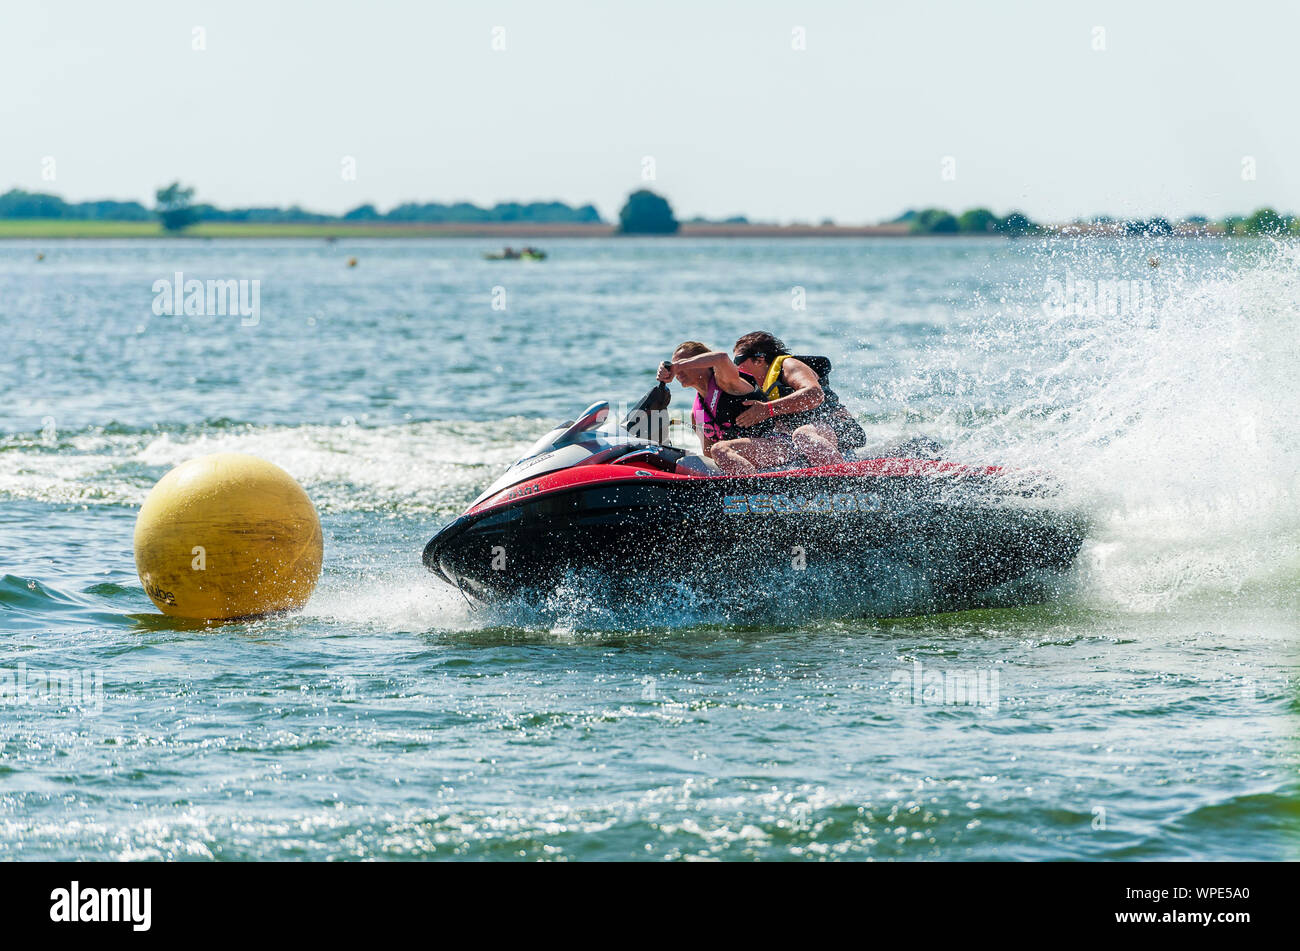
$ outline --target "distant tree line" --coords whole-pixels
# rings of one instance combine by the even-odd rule
[[[687,223],[694,225],[727,225],[731,226],[740,225],[747,225],[751,223],[745,215],[739,215],[718,219],[712,219],[701,215],[697,215],[689,219]]]
[[[562,202],[503,202],[487,208],[470,203],[403,203],[384,213],[368,202],[339,215],[311,212],[298,206],[222,209],[207,203],[193,203],[194,190],[175,182],[157,190],[153,209],[138,202],[109,200],[68,202],[56,195],[13,189],[0,195],[0,219],[48,219],[130,221],[159,220],[168,231],[179,231],[197,222],[292,223],[337,222],[603,224],[594,205],[571,206]],[[1001,217],[985,208],[973,208],[957,215],[939,207],[908,211],[889,223],[906,225],[915,234],[1001,234],[1015,236],[1042,233],[1045,228],[1017,210]],[[1229,216],[1216,223],[1203,216],[1188,216],[1179,225],[1206,232],[1233,235],[1300,234],[1300,217],[1279,213],[1265,206],[1248,216]],[[667,199],[644,188],[631,194],[619,214],[619,232],[629,234],[673,234],[680,226]],[[1165,217],[1126,220],[1099,216],[1074,223],[1115,227],[1132,236],[1154,236],[1172,234],[1177,226]],[[749,224],[743,215],[724,219],[725,224]]]
[[[1040,233],[1046,229],[1020,212],[1013,212],[1001,218],[984,208],[974,208],[957,216],[944,209],[930,208],[922,210],[909,210],[890,223],[909,225],[911,232],[919,234],[995,234],[1022,235]],[[1194,215],[1182,220],[1179,225],[1207,233],[1220,233],[1228,235],[1265,235],[1300,234],[1300,217],[1280,214],[1267,206],[1248,216],[1233,216],[1214,222],[1204,216]],[[1091,219],[1078,219],[1074,223],[1078,225],[1097,225],[1115,228],[1130,236],[1156,236],[1173,234],[1178,227],[1166,217],[1157,216],[1147,219],[1117,219],[1106,216],[1098,216]]]
[[[80,220],[145,221],[156,217],[153,212],[136,201],[117,201],[105,200],[70,203],[55,195],[28,192],[18,189],[14,189],[0,196],[0,218],[13,219],[45,219],[54,218]]]
[[[891,222],[891,224],[907,224],[914,234],[994,234],[1021,235],[1037,233],[1042,228],[1022,212],[1014,211],[1001,218],[986,208],[974,208],[957,215],[939,207],[920,210],[909,210]]]
[[[431,203],[404,203],[383,214],[371,204],[363,204],[339,216],[308,211],[296,205],[288,207],[255,207],[223,209],[210,204],[193,202],[194,190],[174,183],[157,191],[155,208],[151,209],[135,201],[93,201],[70,203],[56,195],[14,189],[0,196],[0,218],[141,221],[160,219],[169,230],[178,230],[198,221],[303,223],[345,221],[444,223],[516,222],[523,223],[601,223],[599,212],[591,203],[575,207],[560,202],[500,203],[488,208],[464,202],[451,204]]]
[[[1216,222],[1204,216],[1194,215],[1182,219],[1180,226],[1205,233],[1219,233],[1227,235],[1265,235],[1300,234],[1300,219],[1295,216],[1280,214],[1271,208],[1265,207],[1257,210],[1248,216],[1229,216]],[[1166,218],[1158,216],[1148,219],[1116,219],[1106,216],[1099,216],[1089,220],[1078,220],[1076,224],[1099,225],[1119,227],[1127,234],[1136,236],[1173,234],[1178,227]]]
[[[1250,216],[1243,218],[1231,216],[1222,221],[1225,234],[1280,234],[1285,233],[1300,234],[1300,219],[1292,215],[1283,215],[1270,208],[1265,207],[1257,210]]]
[[[600,224],[602,220],[596,208],[590,204],[574,207],[561,202],[499,203],[489,209],[465,202],[446,204],[436,203],[405,203],[397,206],[386,213],[381,213],[371,204],[362,205],[345,213],[341,219],[351,221],[382,221],[436,223],[583,223]]]

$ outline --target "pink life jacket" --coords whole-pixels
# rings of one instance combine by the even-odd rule
[[[772,434],[775,425],[767,419],[752,427],[741,427],[735,424],[736,417],[747,408],[745,402],[751,400],[763,400],[762,394],[755,388],[752,392],[738,395],[728,393],[719,386],[715,376],[711,373],[707,393],[704,399],[697,393],[692,411],[693,422],[708,438],[717,441],[738,438],[760,438]],[[753,377],[742,372],[741,377],[753,384]]]

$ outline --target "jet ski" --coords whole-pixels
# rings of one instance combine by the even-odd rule
[[[1065,571],[1078,553],[1086,530],[1082,519],[1051,504],[1057,490],[1045,476],[944,461],[924,439],[901,451],[819,467],[795,467],[749,475],[725,475],[708,459],[667,444],[667,389],[661,383],[621,421],[610,419],[608,402],[593,403],[577,418],[547,432],[423,549],[424,566],[473,601],[492,603],[518,597],[546,599],[565,586],[598,577],[613,598],[654,597],[671,585],[686,584],[705,597],[750,604],[781,591],[783,599],[817,596],[834,587],[846,609],[866,614],[923,614],[989,603],[989,594],[1027,577]]]

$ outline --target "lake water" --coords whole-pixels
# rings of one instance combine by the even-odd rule
[[[724,858],[813,859],[1295,858],[1300,852],[1297,638],[1300,633],[1300,398],[1300,255],[1295,247],[1243,240],[672,240],[548,241],[546,263],[487,262],[485,240],[4,242],[0,246],[0,859]],[[593,590],[568,590],[543,603],[477,611],[420,567],[421,546],[548,426],[599,398],[631,402],[651,384],[654,366],[683,338],[723,347],[754,328],[776,330],[798,351],[831,355],[836,387],[878,445],[919,432],[941,440],[956,460],[1050,469],[1065,487],[1059,504],[1086,511],[1093,528],[1076,565],[1049,603],[917,618],[880,618],[873,605],[821,615],[793,605],[735,618],[680,591],[653,610],[621,611]],[[136,510],[153,483],[177,462],[212,451],[252,452],[283,466],[303,484],[322,514],[327,555],[319,589],[301,613],[204,629],[164,619],[142,592],[130,546]],[[155,315],[155,284],[184,278],[260,281],[257,318]],[[80,699],[51,691],[49,675],[70,674],[85,690]]]

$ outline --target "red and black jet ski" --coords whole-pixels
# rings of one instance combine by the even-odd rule
[[[812,468],[792,468],[744,476],[723,475],[707,460],[651,438],[665,428],[667,389],[653,389],[621,424],[609,418],[608,403],[595,403],[578,418],[545,434],[457,518],[427,543],[422,560],[432,572],[478,601],[494,601],[520,595],[546,597],[576,574],[593,571],[614,585],[614,597],[639,594],[652,599],[664,585],[683,582],[707,595],[748,602],[779,589],[796,598],[801,588],[833,583],[861,593],[864,613],[881,613],[879,591],[893,591],[882,610],[892,614],[925,613],[987,603],[986,593],[1036,572],[1059,572],[1072,564],[1084,537],[1083,519],[1051,507],[1052,487],[1041,478],[1026,478],[994,466],[976,467],[927,458],[892,455]]]

